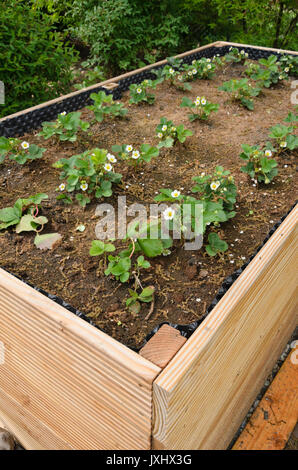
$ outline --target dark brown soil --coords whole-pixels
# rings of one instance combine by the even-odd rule
[[[267,90],[255,100],[255,110],[251,112],[228,99],[228,94],[218,91],[218,86],[232,77],[240,78],[242,69],[240,65],[223,69],[212,81],[200,80],[193,82],[191,93],[180,92],[164,83],[156,89],[156,105],[128,106],[128,93],[122,98],[129,111],[127,119],[103,122],[92,127],[93,136],[81,136],[76,143],[57,143],[53,138],[45,142],[36,133],[23,135],[23,139],[47,148],[44,158],[23,166],[8,162],[0,167],[0,207],[11,206],[18,197],[25,197],[40,192],[48,193],[49,199],[44,203],[42,212],[49,220],[44,233],[57,231],[63,235],[62,243],[52,251],[41,251],[35,248],[32,233],[17,235],[11,230],[0,232],[0,265],[29,282],[59,296],[86,314],[107,333],[130,347],[140,347],[146,334],[163,321],[186,324],[198,319],[212,300],[225,277],[243,264],[262,242],[270,229],[289,209],[295,201],[295,153],[278,157],[279,174],[272,184],[254,186],[240,170],[243,163],[239,158],[242,143],[259,144],[268,141],[268,128],[281,122],[293,108],[290,102],[291,89],[289,81]],[[229,243],[229,251],[219,258],[209,258],[203,251],[185,251],[177,242],[171,256],[150,260],[152,267],[141,276],[143,286],[154,285],[156,289],[155,306],[149,321],[144,321],[151,305],[143,305],[139,316],[134,316],[126,310],[124,302],[128,294],[128,286],[103,275],[98,258],[89,257],[90,242],[95,238],[95,227],[98,220],[94,213],[98,200],[84,209],[77,205],[66,206],[56,201],[56,189],[59,183],[59,172],[50,165],[61,157],[67,157],[95,147],[110,148],[115,144],[131,144],[137,147],[143,142],[156,144],[155,129],[162,115],[174,121],[175,126],[182,123],[195,134],[183,144],[178,144],[172,149],[162,149],[160,156],[137,171],[118,162],[115,170],[123,174],[123,186],[117,188],[111,198],[104,201],[116,205],[117,195],[126,195],[128,205],[134,202],[152,203],[155,193],[162,187],[181,190],[184,194],[190,192],[193,176],[213,171],[219,163],[234,175],[239,190],[235,218],[221,226],[222,237]],[[188,122],[187,108],[179,108],[182,97],[187,95],[191,97],[204,96],[210,101],[220,104],[219,112],[210,116],[207,122]],[[90,121],[93,115],[86,109],[82,109],[82,118]],[[82,234],[75,229],[81,223],[87,228]]]

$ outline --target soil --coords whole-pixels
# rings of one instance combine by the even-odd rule
[[[291,81],[284,81],[273,88],[267,89],[255,100],[255,110],[250,111],[230,100],[227,94],[218,90],[218,86],[231,78],[240,78],[243,70],[241,65],[227,67],[219,71],[214,79],[193,81],[191,92],[178,91],[167,83],[160,84],[155,92],[156,100],[154,105],[128,105],[129,93],[125,92],[122,101],[129,110],[126,119],[107,120],[92,127],[92,136],[80,135],[76,143],[57,142],[54,137],[45,141],[37,135],[38,130],[24,135],[22,139],[46,148],[43,158],[23,166],[8,161],[0,167],[0,208],[11,206],[17,198],[43,192],[49,195],[40,212],[50,220],[43,233],[58,231],[62,236],[62,242],[51,251],[39,251],[33,244],[34,235],[30,233],[17,234],[11,229],[0,232],[0,265],[24,280],[62,298],[88,316],[108,334],[130,347],[139,348],[147,335],[157,324],[166,321],[185,325],[200,318],[216,294],[223,280],[248,259],[262,242],[270,229],[295,203],[295,152],[278,157],[279,174],[271,184],[254,186],[240,169],[244,162],[239,157],[242,143],[259,144],[267,141],[270,127],[281,122],[294,107],[290,101]],[[203,251],[185,251],[180,242],[176,242],[171,255],[150,260],[151,268],[143,272],[140,278],[143,286],[155,285],[156,291],[154,309],[149,319],[145,321],[151,304],[142,304],[141,312],[136,316],[126,310],[125,301],[128,295],[128,283],[122,285],[112,278],[104,276],[98,258],[89,256],[90,243],[95,238],[95,227],[99,219],[94,212],[99,201],[94,201],[84,209],[75,203],[70,206],[56,201],[59,172],[50,166],[61,157],[69,157],[95,147],[110,149],[113,144],[131,144],[137,148],[144,142],[156,145],[155,129],[162,115],[172,120],[176,126],[181,123],[195,134],[183,144],[176,144],[173,149],[161,149],[160,156],[136,171],[122,162],[115,164],[116,171],[123,174],[123,184],[115,189],[112,197],[104,201],[117,206],[117,195],[127,195],[127,205],[138,202],[149,206],[160,187],[176,189],[191,195],[192,177],[203,172],[212,172],[216,165],[222,165],[233,173],[238,189],[235,218],[221,225],[220,232],[229,245],[229,250],[219,258],[211,258]],[[220,109],[205,122],[188,122],[188,109],[179,107],[182,97],[205,96],[209,102],[220,103]],[[85,107],[82,111],[82,119],[92,121],[93,115]],[[82,223],[87,229],[81,233],[75,229]]]

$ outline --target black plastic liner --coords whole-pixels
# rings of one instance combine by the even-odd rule
[[[116,100],[121,98],[123,92],[127,91],[132,83],[140,83],[145,79],[156,78],[150,69],[125,78],[119,81],[119,85],[115,90],[110,91],[100,86],[89,91],[85,91],[56,103],[50,104],[44,107],[28,112],[16,117],[7,119],[0,123],[0,136],[10,137],[14,137],[39,127],[42,122],[56,119],[58,114],[64,111],[68,113],[82,108],[92,103],[90,94],[103,90],[107,94],[113,94],[113,98]],[[189,338],[192,334],[217,304],[268,240],[295,206],[295,204],[284,217],[273,226],[266,238],[256,251],[242,267],[238,269],[224,280],[215,297],[207,309],[205,314],[198,320],[192,323],[185,325],[174,324],[169,322],[164,322],[156,326],[146,337],[143,345],[150,340],[163,324],[167,324],[180,331],[182,336]],[[73,307],[56,295],[50,294],[40,288],[34,286],[6,270],[8,272],[47,297],[102,331],[94,322],[83,313]],[[210,58],[217,54],[221,56],[226,54],[231,46],[228,45],[220,47],[212,47],[190,54],[183,58],[183,63],[189,64],[193,61],[203,57]],[[247,47],[238,46],[237,49],[242,50],[249,54],[249,58],[256,60],[262,58],[266,58],[273,54],[279,57],[281,54],[274,51],[269,51]],[[161,68],[165,65],[162,65],[151,69]],[[141,349],[130,348],[137,352]]]

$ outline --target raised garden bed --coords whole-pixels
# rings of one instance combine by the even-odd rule
[[[214,79],[192,81],[192,91],[180,91],[164,82],[155,89],[156,101],[154,105],[128,106],[128,93],[124,93],[121,101],[129,110],[126,119],[95,124],[90,135],[81,137],[75,142],[42,141],[34,129],[44,121],[53,120],[59,112],[81,109],[83,120],[91,120],[91,111],[85,108],[90,93],[108,85],[116,99],[132,83],[151,77],[150,68],[101,84],[0,121],[0,132],[9,138],[21,134],[21,140],[48,148],[43,158],[23,166],[5,162],[2,169],[1,207],[11,206],[17,198],[43,192],[50,196],[42,207],[42,216],[49,218],[49,232],[58,231],[63,241],[52,251],[41,251],[34,247],[32,234],[17,235],[10,230],[0,237],[0,266],[52,295],[47,297],[1,269],[0,340],[5,344],[5,362],[0,368],[0,412],[28,448],[76,448],[129,449],[150,447],[152,386],[155,412],[153,416],[153,444],[157,448],[221,448],[227,445],[262,381],[294,327],[294,264],[292,260],[296,214],[295,208],[244,270],[267,234],[296,201],[293,189],[295,180],[294,151],[278,157],[279,173],[269,185],[255,184],[239,169],[243,164],[239,158],[242,144],[262,144],[268,140],[268,130],[286,117],[289,111],[290,82],[284,81],[256,98],[254,111],[249,111],[231,100],[217,88],[225,81],[242,76],[243,65],[227,65],[218,70]],[[50,169],[53,162],[96,147],[110,149],[115,144],[129,144],[138,148],[143,141],[156,146],[155,128],[163,116],[191,130],[193,135],[174,147],[161,149],[159,157],[135,170],[117,162],[124,181],[107,201],[116,203],[116,196],[126,194],[128,204],[138,202],[147,205],[161,188],[171,188],[190,195],[194,176],[212,173],[216,165],[221,165],[232,174],[239,189],[236,205],[236,216],[220,226],[222,238],[229,242],[229,250],[219,257],[210,258],[203,252],[184,251],[178,242],[170,256],[150,259],[151,267],[141,278],[143,284],[155,286],[155,301],[144,305],[138,315],[126,309],[127,287],[104,275],[98,267],[98,258],[89,258],[89,251],[97,220],[95,215],[96,201],[83,208],[78,205],[66,206],[56,200],[59,172]],[[194,333],[164,370],[128,348],[138,349],[153,329],[164,321],[189,327],[178,327],[186,337]],[[198,94],[221,106],[206,122],[188,121],[186,108],[179,108],[183,95],[196,98]],[[182,55],[189,64],[194,59],[226,54],[230,45],[216,43]],[[272,50],[240,46],[253,59],[271,56]],[[58,296],[73,306],[75,315],[65,308],[68,304],[52,302],[51,297]],[[223,432],[226,420],[231,421],[230,432]],[[78,311],[83,312],[91,324],[81,319]],[[227,278],[218,296],[212,303],[221,284]],[[75,229],[81,225],[87,228],[82,232]],[[199,325],[206,313],[211,311],[208,317]]]

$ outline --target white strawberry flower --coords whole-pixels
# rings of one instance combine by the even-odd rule
[[[201,99],[201,103],[203,106],[206,105],[206,99],[204,97]]]
[[[167,125],[163,125],[162,128],[162,132],[165,132],[167,129]]]
[[[192,71],[188,71],[188,75],[191,76],[192,76]]]
[[[109,172],[112,171],[113,168],[111,164],[110,163],[106,163],[104,166],[105,171]]]
[[[171,128],[171,132],[175,132],[176,131],[176,127],[172,126]]]
[[[66,187],[67,186],[63,183],[59,185],[59,189],[60,191],[64,191]]]
[[[207,62],[211,62],[211,59],[209,58],[207,58]]]
[[[286,141],[282,141],[280,144],[280,147],[285,148],[287,147],[287,145]]]
[[[125,149],[127,152],[131,152],[133,149],[132,145],[127,145]]]
[[[204,177],[205,176],[205,172],[202,172],[201,175],[201,177]]]
[[[169,72],[172,76],[175,72],[173,68],[170,68],[169,71]]]
[[[137,88],[136,92],[139,94],[142,93],[142,89],[141,88]]]
[[[117,161],[117,160],[114,155],[113,155],[109,153],[108,152],[107,157],[109,161],[109,162],[114,163],[118,162]]]
[[[192,70],[192,75],[193,75],[197,74],[197,70],[195,69]]]
[[[66,112],[64,111],[60,113],[61,116],[65,116],[66,114]]]
[[[182,81],[183,79],[182,75],[179,75],[178,78],[179,81]]]
[[[25,141],[24,140],[21,144],[21,147],[24,149],[28,149],[29,147],[29,143]]]
[[[163,135],[160,131],[157,135],[158,138],[161,139],[163,138]]]
[[[283,80],[283,76],[281,74],[279,77],[279,80]]]
[[[289,67],[287,67],[283,70],[287,73],[289,72]]]
[[[201,98],[198,96],[197,95],[195,102],[195,103],[197,106],[200,105],[201,101]]]
[[[172,220],[174,218],[175,212],[172,208],[168,207],[163,213],[163,216],[165,220]]]
[[[265,150],[265,156],[267,157],[271,157],[272,155],[272,154],[271,150],[267,150],[269,149]]]
[[[180,191],[176,190],[175,190],[171,192],[171,197],[176,198],[178,198],[180,195],[181,194]]]
[[[136,150],[132,152],[132,158],[134,159],[138,159],[140,156],[140,152]]]
[[[220,182],[218,181],[214,182],[213,181],[210,185],[211,190],[215,191],[220,186]]]
[[[86,191],[88,188],[88,184],[85,182],[83,182],[80,186],[80,187],[82,191]]]
[[[193,60],[192,63],[193,66],[196,62],[196,60]]]
[[[207,67],[207,69],[211,69],[212,65],[210,64],[208,64]]]
[[[240,52],[241,55],[244,55],[245,53],[244,49],[243,51],[242,49]]]

